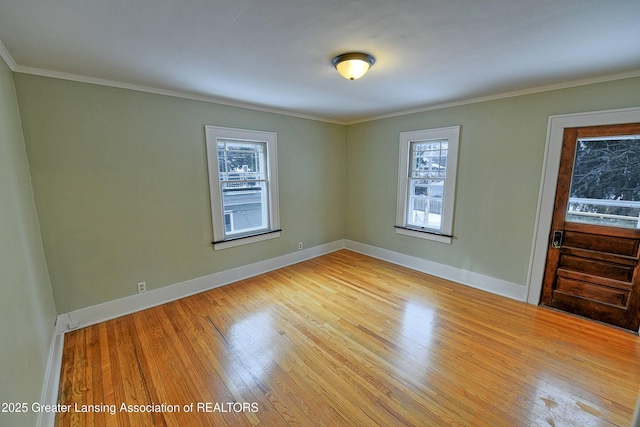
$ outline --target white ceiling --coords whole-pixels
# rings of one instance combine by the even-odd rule
[[[640,0],[126,0],[0,0],[0,39],[14,71],[87,79],[182,93],[188,96],[211,98],[345,123],[443,104],[583,80],[640,75]],[[353,50],[371,53],[377,60],[367,75],[358,81],[348,81],[339,76],[331,64],[332,56]]]

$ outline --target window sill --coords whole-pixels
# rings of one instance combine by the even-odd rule
[[[440,234],[436,232],[430,231],[422,231],[408,228],[400,226],[395,226],[395,230],[397,234],[399,234],[422,239],[435,241],[441,243],[452,244],[452,236]]]
[[[279,238],[281,230],[277,230],[273,231],[267,232],[259,234],[241,237],[224,241],[213,242],[214,250],[221,250],[253,243],[276,238]]]

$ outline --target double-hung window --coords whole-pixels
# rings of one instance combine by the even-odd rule
[[[206,136],[214,243],[216,250],[273,238],[280,237],[278,201],[276,139],[276,133],[206,126]]]
[[[400,142],[398,186],[396,221],[396,232],[402,234],[451,244],[452,239],[455,186],[460,126],[400,133]]]

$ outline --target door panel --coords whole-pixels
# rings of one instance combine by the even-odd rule
[[[637,240],[627,238],[611,236],[616,230],[609,230],[606,238],[598,238],[592,234],[577,231],[575,232],[565,229],[564,238],[564,246],[602,252],[633,257],[638,253],[638,244]]]
[[[541,300],[542,304],[607,323],[636,331],[640,323],[640,269],[639,265],[640,229],[640,124],[620,125],[565,129],[554,211]]]
[[[593,284],[582,281],[574,280],[570,278],[559,276],[557,280],[556,291],[568,295],[596,300],[600,300],[601,302],[615,305],[623,307],[625,306],[628,298],[628,293],[618,289],[605,287],[600,284]]]

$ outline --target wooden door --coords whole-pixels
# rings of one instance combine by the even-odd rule
[[[541,304],[635,331],[640,326],[640,275],[639,258],[640,236],[640,123],[622,125],[600,126],[565,129],[553,218],[543,284]]]

